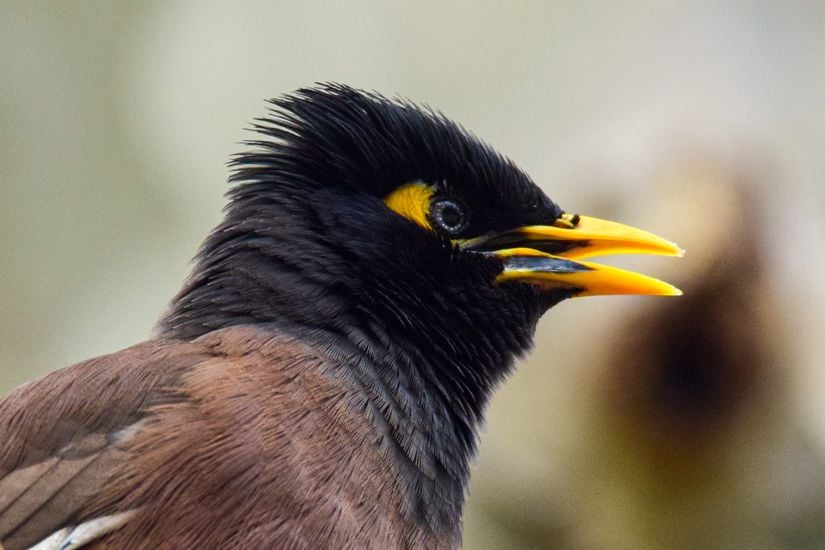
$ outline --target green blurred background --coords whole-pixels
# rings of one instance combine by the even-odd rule
[[[4,2],[0,3],[0,391],[87,357],[117,350],[148,337],[155,319],[183,280],[196,247],[220,216],[229,155],[239,150],[249,120],[264,113],[264,99],[319,81],[339,81],[428,103],[467,126],[518,162],[567,210],[635,224],[675,240],[689,251],[685,259],[623,258],[613,262],[660,276],[685,289],[681,299],[599,298],[562,303],[541,322],[535,352],[493,400],[474,473],[465,523],[466,548],[825,548],[825,351],[823,221],[825,202],[825,5],[821,2],[336,2]]]

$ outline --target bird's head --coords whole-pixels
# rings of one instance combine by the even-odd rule
[[[679,294],[675,287],[643,275],[581,260],[586,257],[618,253],[680,255],[680,249],[664,239],[628,226],[562,211],[518,166],[441,114],[403,100],[392,100],[335,83],[310,88],[273,100],[270,115],[256,121],[254,128],[263,138],[247,142],[255,149],[234,158],[234,183],[224,221],[203,245],[195,272],[161,327],[187,337],[236,323],[277,321],[325,325],[337,314],[347,323],[354,309],[379,309],[378,318],[393,317],[409,328],[436,318],[462,318],[468,326],[484,326],[490,318],[508,319],[519,326],[504,332],[530,332],[543,311],[567,297],[613,294]]]
[[[649,233],[616,223],[565,213],[519,168],[456,123],[428,108],[330,83],[272,100],[271,113],[254,124],[259,139],[248,142],[252,150],[234,158],[235,175],[225,218],[202,247],[194,273],[160,327],[178,336],[191,337],[232,324],[267,323],[341,335],[373,351],[385,342],[408,342],[466,363],[494,363],[503,369],[529,345],[538,317],[564,298],[604,294],[679,294],[677,288],[639,274],[583,261],[585,257],[612,253],[681,254],[675,245]]]

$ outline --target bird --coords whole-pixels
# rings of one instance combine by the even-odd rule
[[[462,512],[486,403],[531,345],[538,320],[548,309],[569,298],[609,294],[678,295],[680,290],[658,279],[585,260],[596,255],[634,253],[679,256],[683,251],[670,241],[631,226],[567,212],[550,199],[525,172],[465,128],[430,107],[337,83],[320,83],[271,99],[266,114],[253,122],[245,151],[233,157],[223,218],[199,248],[187,281],[163,312],[150,338],[129,348],[60,369],[15,389],[0,400],[0,549],[42,548],[455,548],[461,545]]]

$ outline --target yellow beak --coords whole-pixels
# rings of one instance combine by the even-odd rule
[[[583,258],[603,255],[633,253],[676,256],[682,256],[684,252],[675,244],[653,234],[630,226],[590,217],[564,214],[551,225],[525,226],[499,234],[464,242],[461,247],[494,255],[503,261],[503,270],[497,279],[501,282],[516,281],[533,284],[549,289],[563,288],[573,290],[575,296],[627,294],[660,295],[666,296],[681,295],[681,291],[668,283],[637,273],[617,268],[579,260]]]

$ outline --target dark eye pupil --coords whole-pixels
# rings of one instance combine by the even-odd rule
[[[446,205],[442,210],[441,217],[442,221],[446,226],[451,227],[455,227],[460,225],[461,219],[461,213],[459,209],[454,205]]]
[[[455,202],[448,200],[440,200],[434,206],[433,213],[436,221],[442,228],[451,233],[458,233],[463,229],[465,218],[462,208]]]

